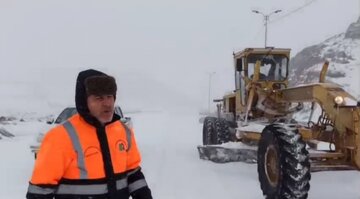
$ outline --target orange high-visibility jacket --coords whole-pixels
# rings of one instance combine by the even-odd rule
[[[63,124],[54,128],[47,133],[41,145],[35,164],[28,191],[27,198],[41,198],[40,195],[50,197],[42,197],[46,198],[109,198],[109,179],[110,177],[117,193],[113,193],[120,199],[127,198],[139,189],[147,188],[146,181],[140,170],[140,163],[141,159],[134,136],[132,131],[125,126],[122,122],[118,121],[113,122],[103,127],[108,146],[108,153],[104,153],[103,149],[99,141],[99,130],[85,121],[78,113]],[[106,173],[106,166],[113,169],[112,173]],[[104,165],[104,161],[110,159],[111,165]],[[104,154],[110,154],[110,157],[104,159]]]

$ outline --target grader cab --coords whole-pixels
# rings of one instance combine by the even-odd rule
[[[336,84],[324,82],[329,63],[325,62],[319,76],[319,83],[288,87],[290,49],[268,48],[248,48],[244,50],[234,54],[235,84],[235,90],[220,99],[214,100],[217,104],[218,112],[217,117],[206,117],[203,126],[203,146],[198,147],[200,158],[220,162],[236,161],[257,162],[260,185],[264,195],[268,198],[306,198],[310,187],[309,183],[311,171],[360,169],[360,103],[352,96]],[[308,116],[306,121],[297,121],[294,116],[301,111]],[[226,143],[241,143],[235,147]]]

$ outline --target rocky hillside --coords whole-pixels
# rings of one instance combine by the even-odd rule
[[[335,82],[343,86],[345,90],[349,91],[356,97],[360,98],[360,16],[357,22],[351,24],[344,33],[339,34],[332,37],[319,44],[308,47],[299,52],[295,57],[293,57],[290,63],[290,84],[295,85],[306,83],[316,82],[318,81],[321,68],[325,60],[329,60],[330,64],[327,76],[327,81]]]

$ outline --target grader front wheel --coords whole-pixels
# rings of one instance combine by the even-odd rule
[[[265,167],[265,173],[268,181],[271,186],[275,187],[278,185],[280,174],[279,162],[279,158],[278,151],[274,145],[270,145],[267,149],[265,153],[265,161],[264,159]]]
[[[258,153],[258,171],[261,188],[267,199],[306,199],[308,195],[310,176],[310,165],[308,152],[305,147],[306,145],[302,139],[295,126],[290,124],[282,124],[280,123],[267,126],[263,131],[259,142]]]

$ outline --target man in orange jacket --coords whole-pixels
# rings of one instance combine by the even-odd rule
[[[114,78],[99,71],[90,69],[85,71],[80,72],[77,78],[75,100],[78,113],[70,118],[65,122],[50,130],[45,136],[40,148],[29,185],[26,197],[28,199],[127,199],[131,196],[134,199],[152,199],[151,192],[146,182],[140,167],[141,158],[137,146],[132,129],[130,129],[120,121],[120,117],[114,113],[114,105],[116,97],[117,86]]]

